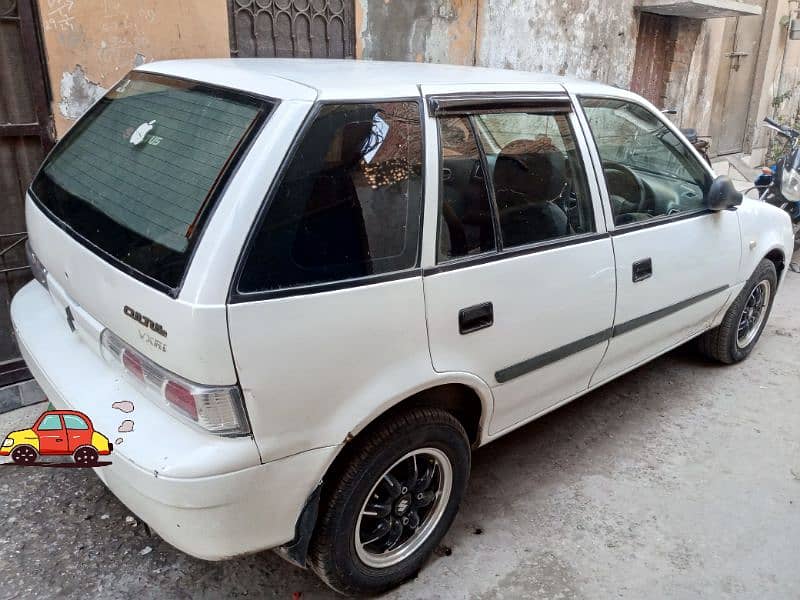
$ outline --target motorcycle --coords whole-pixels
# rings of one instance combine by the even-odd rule
[[[765,167],[753,183],[759,193],[759,199],[780,208],[788,213],[791,218],[795,237],[795,250],[800,249],[800,132],[790,127],[782,125],[767,117],[764,121],[764,125],[773,130],[786,140],[786,151],[773,167]]]
[[[711,165],[711,160],[709,156],[710,140],[702,138],[698,135],[696,129],[692,128],[681,129],[681,131],[688,140],[697,150],[706,162],[707,164]]]

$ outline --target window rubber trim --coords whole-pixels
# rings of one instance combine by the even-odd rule
[[[269,187],[240,252],[229,288],[227,303],[230,305],[282,298],[315,294],[371,285],[422,276],[420,265],[422,250],[425,199],[426,145],[424,105],[420,96],[410,97],[366,98],[341,100],[329,99],[315,102],[296,133]],[[349,279],[249,292],[241,292],[238,288],[248,257],[262,224],[266,218],[275,195],[303,141],[324,106],[333,105],[392,103],[393,102],[412,102],[418,105],[420,122],[422,167],[420,193],[421,197],[421,207],[419,213],[419,226],[417,238],[416,259],[413,267],[391,272]]]
[[[256,100],[261,103],[261,108],[220,171],[198,214],[197,238],[192,243],[187,258],[186,267],[178,284],[172,287],[132,267],[115,257],[74,230],[65,222],[55,215],[33,191],[33,183],[39,176],[41,171],[49,162],[50,157],[56,150],[57,146],[77,134],[78,128],[74,125],[51,150],[36,171],[26,191],[38,209],[42,211],[50,221],[85,248],[113,267],[145,285],[174,299],[178,298],[181,290],[192,267],[195,254],[203,239],[207,224],[212,219],[229,183],[238,172],[243,160],[252,148],[255,140],[266,126],[282,100],[199,81],[193,79],[141,70],[132,70],[108,89],[115,89],[121,80],[135,73],[144,75],[151,80],[163,80],[167,82],[183,82],[196,85],[212,91]]]

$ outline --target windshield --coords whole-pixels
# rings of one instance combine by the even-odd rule
[[[94,249],[163,289],[174,291],[180,286],[195,242],[235,155],[245,147],[245,141],[275,104],[271,102],[191,82],[143,73],[133,72],[106,95],[73,128],[46,161],[32,185],[33,195],[69,232]]]

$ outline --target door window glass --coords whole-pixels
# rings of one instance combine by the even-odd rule
[[[477,143],[468,118],[443,118],[439,120],[442,162],[438,257],[439,261],[484,253],[496,249],[490,202]]]
[[[500,229],[504,247],[512,247],[561,238],[595,231],[592,202],[586,183],[586,178],[568,115],[564,113],[519,113],[483,114],[474,118],[492,175],[492,181],[498,212]]]
[[[409,269],[417,263],[422,197],[422,137],[419,106],[416,102],[388,102],[381,103],[325,105],[318,114],[306,133],[271,201],[268,212],[248,254],[239,285],[239,292],[250,292],[345,280]]]
[[[62,429],[61,421],[58,415],[48,415],[43,419],[38,428],[38,430],[42,431],[51,430],[58,430]]]
[[[75,415],[64,415],[64,419],[65,425],[67,429],[78,430],[88,430],[89,428],[87,423],[81,418]]]
[[[586,98],[581,101],[589,122],[600,155],[616,226],[625,225],[658,217],[705,209],[705,196],[712,180],[702,164],[660,118],[641,105],[617,99],[602,99]]]

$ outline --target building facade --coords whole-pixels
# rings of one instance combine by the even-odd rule
[[[672,110],[675,123],[711,137],[713,154],[745,153],[754,165],[761,162],[770,139],[758,124],[765,115],[792,122],[799,112],[800,44],[789,39],[794,5],[787,0],[184,0],[177,2],[145,0],[0,0],[0,204],[0,388],[27,376],[11,333],[7,310],[11,296],[31,276],[24,263],[24,191],[45,152],[92,103],[134,66],[167,58],[276,56],[426,61],[550,72],[595,80],[634,89],[663,109]]]

